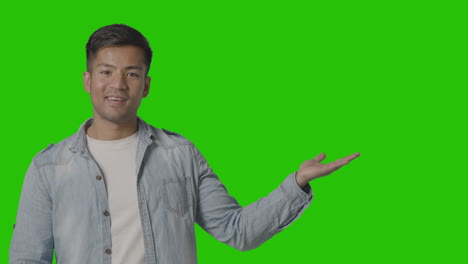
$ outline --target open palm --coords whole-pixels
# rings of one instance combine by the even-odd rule
[[[321,163],[326,157],[325,153],[321,153],[314,158],[313,159],[304,161],[300,166],[299,170],[296,175],[296,180],[298,184],[301,188],[305,186],[308,182],[314,179],[322,177],[330,174],[336,170],[347,164],[352,160],[361,155],[359,153],[355,153],[345,157],[329,163],[323,164]]]

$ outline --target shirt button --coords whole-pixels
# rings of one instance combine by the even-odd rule
[[[97,177],[96,175],[96,180],[100,181],[102,178],[102,177],[98,175]]]
[[[111,249],[107,249],[106,248],[105,253],[110,254],[111,254],[112,250],[111,252]]]
[[[108,211],[104,211],[104,215],[107,216],[111,215],[110,214]]]

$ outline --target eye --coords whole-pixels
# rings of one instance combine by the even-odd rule
[[[129,77],[138,77],[140,76],[136,73],[130,72],[127,74]]]
[[[112,73],[110,71],[104,70],[105,71],[101,71],[100,74],[105,75],[109,75]]]

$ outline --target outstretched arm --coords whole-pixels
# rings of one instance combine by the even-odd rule
[[[284,229],[297,219],[309,204],[312,198],[312,192],[307,182],[313,178],[324,176],[343,165],[334,166],[325,164],[316,165],[322,160],[306,161],[301,169],[301,177],[297,176],[298,172],[291,173],[280,185],[267,196],[244,207],[240,206],[234,198],[228,194],[226,189],[198,150],[193,148],[198,165],[199,180],[198,197],[196,220],[199,225],[218,240],[241,250],[249,250],[255,248]],[[297,179],[305,180],[302,186],[298,184]]]

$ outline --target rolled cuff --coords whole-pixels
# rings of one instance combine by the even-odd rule
[[[292,217],[284,224],[277,228],[281,230],[287,227],[298,218],[299,218],[305,209],[309,206],[311,202],[313,197],[313,193],[311,187],[308,182],[305,187],[301,189],[297,183],[296,178],[296,172],[289,175],[280,186],[283,193],[289,201],[291,205]]]

